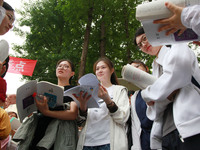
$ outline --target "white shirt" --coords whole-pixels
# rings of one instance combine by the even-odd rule
[[[181,19],[182,23],[185,27],[190,28],[197,34],[200,36],[200,5],[195,5],[193,6],[187,7],[183,9],[181,15]]]
[[[172,45],[172,47],[167,53],[163,54],[164,56],[162,60],[163,68],[163,73],[155,82],[155,83],[149,86],[144,90],[143,89],[141,94],[143,98],[146,102],[154,100],[156,104],[158,102],[166,101],[167,97],[176,89],[180,89],[175,98],[173,102],[173,112],[174,120],[176,127],[183,138],[187,138],[200,133],[199,127],[200,121],[200,90],[191,82],[192,76],[196,79],[199,84],[200,82],[200,72],[198,62],[196,57],[194,53],[186,44],[182,43],[183,44],[176,44]],[[161,113],[164,108],[162,107],[158,107]]]
[[[95,146],[109,144],[110,142],[110,118],[109,111],[103,99],[100,99],[98,102],[100,106],[100,108],[90,108],[90,112],[87,117],[89,120],[93,120],[89,122],[88,123],[85,138],[85,142],[84,146]],[[113,99],[113,86],[106,88],[111,99]]]

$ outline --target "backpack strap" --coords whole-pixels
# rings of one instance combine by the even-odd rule
[[[192,79],[191,82],[200,89],[200,85],[192,75]]]

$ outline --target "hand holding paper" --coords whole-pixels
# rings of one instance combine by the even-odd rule
[[[72,94],[79,102],[80,104],[80,109],[84,111],[88,110],[87,109],[87,105],[88,101],[91,97],[91,95],[87,95],[89,94],[87,92],[83,93],[83,91],[80,91],[80,92],[77,96],[76,93]]]
[[[145,33],[150,44],[153,46],[167,45],[179,42],[199,41],[200,37],[191,29],[184,30],[186,29],[183,26],[175,25],[177,21],[180,22],[180,17],[178,20],[178,17],[180,12],[180,8],[183,7],[191,6],[197,4],[199,4],[199,1],[193,0],[156,0],[158,1],[154,1],[138,5],[136,9],[136,18],[142,23]],[[172,7],[171,9],[171,4],[172,3],[178,6],[179,6],[175,11]],[[167,25],[163,26],[159,24],[154,23],[158,23],[158,21],[154,22],[154,20],[159,20],[159,23],[162,21],[162,23]],[[168,7],[169,5],[170,11],[165,5],[166,1],[167,2],[172,2],[167,4]],[[167,35],[170,35],[166,37],[166,33],[166,32],[162,30],[168,30]],[[181,32],[176,32],[179,29],[181,29]],[[171,33],[175,32],[176,33],[172,34],[171,35]],[[168,18],[170,19],[165,19]]]
[[[80,102],[78,101],[82,100],[87,101],[87,108],[92,108],[96,107],[97,108],[99,107],[98,102],[98,101],[100,98],[98,96],[99,82],[95,75],[91,73],[89,73],[80,78],[79,81],[78,81],[80,85],[74,87],[68,90],[64,91],[64,96],[68,96],[72,98],[77,104],[80,108]],[[84,94],[85,94],[87,93],[87,95],[85,95],[85,98],[83,98]],[[81,105],[84,104],[83,102]]]
[[[162,24],[164,25],[157,30],[160,32],[166,30],[166,35],[169,35],[176,32],[176,31],[180,30],[178,34],[180,36],[187,28],[182,24],[181,19],[181,13],[183,9],[183,7],[180,7],[173,4],[169,2],[166,2],[165,5],[173,14],[171,17],[165,19],[155,20],[154,23],[157,24]]]

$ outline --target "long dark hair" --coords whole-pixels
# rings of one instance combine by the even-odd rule
[[[111,60],[106,57],[101,57],[94,63],[93,67],[93,71],[96,72],[96,67],[99,62],[102,61],[107,64],[110,70],[113,69],[114,69],[114,65],[111,61]],[[118,81],[117,76],[115,72],[115,69],[111,76],[111,80],[110,78],[112,84],[118,85],[119,84]]]
[[[56,67],[57,68],[60,63],[64,61],[67,61],[70,65],[71,68],[74,73],[75,71],[75,67],[71,60],[67,59],[62,59],[58,61]],[[73,76],[69,79],[69,80],[70,85],[73,77]]]

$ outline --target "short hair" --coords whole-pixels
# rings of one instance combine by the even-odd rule
[[[144,30],[144,29],[145,28],[142,27],[138,28],[138,29],[135,34],[134,39],[134,41],[133,41],[136,46],[137,46],[136,39],[137,37],[145,33]]]
[[[8,3],[4,1],[3,4],[3,6],[1,6],[7,10],[12,11],[14,11],[14,10]]]

